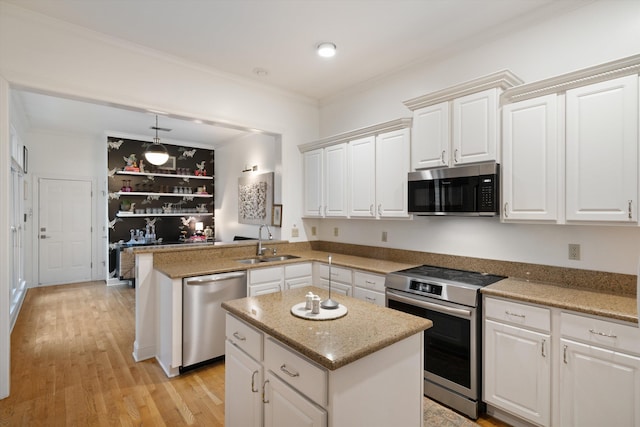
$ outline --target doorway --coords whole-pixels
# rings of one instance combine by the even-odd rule
[[[61,179],[39,178],[39,190],[38,245],[39,256],[38,269],[38,282],[40,286],[67,283],[73,283],[92,280],[92,207],[93,203],[92,184],[91,180],[71,179]]]

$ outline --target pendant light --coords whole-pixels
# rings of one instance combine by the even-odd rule
[[[158,117],[156,114],[156,125],[152,128],[155,129],[155,137],[152,145],[148,147],[144,154],[146,160],[150,163],[154,165],[162,165],[168,161],[169,155],[167,150],[165,146],[161,144],[158,135]]]

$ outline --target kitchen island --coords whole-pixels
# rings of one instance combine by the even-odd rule
[[[423,331],[433,326],[431,321],[348,297],[333,298],[349,310],[343,318],[322,321],[299,318],[291,314],[291,306],[304,301],[306,293],[310,291],[325,299],[328,291],[315,287],[305,287],[277,293],[228,301],[222,305],[227,311],[227,368],[225,425],[263,425],[260,421],[264,414],[264,425],[289,425],[294,417],[308,425],[336,426],[343,425],[361,425],[378,426],[397,425],[422,426],[423,366]]]

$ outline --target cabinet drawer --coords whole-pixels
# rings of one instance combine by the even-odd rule
[[[385,276],[376,275],[359,271],[354,271],[354,285],[358,287],[365,288],[381,292],[385,291],[384,285],[385,281]]]
[[[355,287],[354,292],[354,297],[377,305],[383,307],[385,306],[385,294],[367,289],[364,289],[359,287]]]
[[[284,269],[284,275],[285,279],[304,277],[308,277],[312,276],[312,263],[302,263],[298,264],[285,265]]]
[[[226,324],[225,328],[226,334],[226,338],[253,358],[258,361],[262,361],[263,351],[263,334],[257,330],[227,313],[226,318]]]
[[[349,269],[338,267],[332,265],[331,270],[331,280],[339,281],[343,283],[352,284],[352,271]],[[329,279],[329,268],[328,264],[320,264],[319,269],[319,277],[325,279]]]
[[[548,332],[550,329],[550,309],[539,307],[508,301],[491,298],[485,298],[484,304],[485,317],[503,322]]]
[[[326,406],[327,402],[327,371],[282,346],[270,337],[265,340],[265,368],[271,371],[277,376],[290,385],[320,405]]]
[[[349,284],[345,284],[337,282],[333,279],[331,282],[331,292],[336,293],[347,296],[352,296],[352,286]],[[319,283],[315,284],[319,287],[329,290],[329,279],[320,279]]]
[[[561,336],[571,338],[590,344],[607,347],[618,350],[640,354],[640,329],[633,326],[625,325],[614,322],[562,312],[561,315]]]
[[[272,267],[268,268],[255,269],[249,270],[249,283],[254,284],[270,282],[276,282],[283,279],[283,267]]]

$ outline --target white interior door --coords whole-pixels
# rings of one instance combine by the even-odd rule
[[[39,183],[39,284],[43,285],[78,282],[91,280],[92,274],[92,198],[91,181],[78,180],[50,179],[40,178]]]

